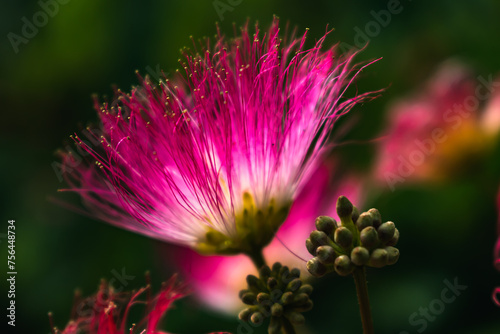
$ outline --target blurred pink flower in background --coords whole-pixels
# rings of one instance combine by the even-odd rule
[[[309,236],[310,232],[315,229],[315,219],[321,215],[328,215],[337,218],[335,207],[338,196],[345,195],[355,203],[361,206],[361,182],[353,175],[337,172],[333,173],[339,165],[330,161],[324,164],[317,169],[304,189],[298,196],[292,207],[288,217],[269,246],[264,249],[264,256],[269,266],[278,261],[290,267],[299,268],[303,277],[310,277],[306,267],[306,262],[310,255],[305,246],[305,241]],[[185,275],[200,301],[215,309],[226,312],[233,313],[240,311],[243,304],[238,297],[238,292],[246,287],[246,276],[250,274],[257,274],[256,268],[246,256],[240,255],[227,257],[221,256],[203,256],[189,249],[181,248],[167,252]]]
[[[390,117],[385,139],[381,143],[375,170],[375,176],[378,181],[385,183],[393,190],[396,186],[409,180],[428,180],[437,181],[446,179],[455,172],[474,161],[473,157],[481,156],[491,143],[491,138],[497,134],[500,127],[500,90],[497,82],[492,81],[491,76],[474,78],[471,70],[456,60],[448,60],[442,64],[434,75],[416,95],[396,102],[390,110]]]

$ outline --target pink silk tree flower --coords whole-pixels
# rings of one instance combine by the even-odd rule
[[[500,273],[500,191],[497,197],[497,209],[499,217],[498,216],[498,221],[497,230],[498,236],[496,244],[494,248],[494,266]],[[500,307],[500,287],[496,287],[493,292],[493,300],[496,304],[496,305]]]
[[[400,101],[394,105],[390,111],[390,119],[385,139],[381,143],[375,170],[376,179],[392,188],[407,181],[426,180],[438,181],[444,180],[468,164],[472,157],[480,156],[489,146],[489,140],[482,124],[484,116],[481,109],[491,97],[491,88],[485,78],[474,79],[472,73],[466,66],[455,60],[449,60],[442,65],[421,91],[417,95]],[[491,120],[496,117],[493,112],[488,116]],[[491,108],[499,104],[495,103]]]
[[[208,45],[192,52],[184,51],[185,60],[180,62],[186,75],[154,84],[147,78],[129,94],[119,92],[119,102],[117,106],[95,104],[102,124],[100,130],[89,131],[89,140],[78,136],[73,137],[79,149],[88,156],[81,164],[72,154],[63,154],[63,172],[71,190],[79,194],[91,215],[120,227],[158,239],[191,247],[204,254],[233,254],[242,253],[252,256],[270,242],[285,219],[298,193],[302,189],[323,156],[326,141],[337,119],[349,111],[356,103],[372,98],[372,92],[349,98],[343,97],[347,88],[363,68],[352,65],[354,54],[338,56],[335,47],[322,51],[325,35],[310,49],[304,49],[306,34],[297,39],[281,39],[277,18],[267,33],[262,34],[257,25],[253,35],[244,26],[241,35],[226,41],[220,34],[214,47]],[[96,146],[88,141],[100,138]]]
[[[93,296],[83,299],[76,295],[71,320],[62,331],[52,325],[52,316],[50,315],[51,325],[53,334],[127,334],[141,333],[158,334],[167,334],[158,330],[160,321],[174,301],[185,296],[187,292],[185,286],[176,282],[176,277],[174,276],[162,286],[162,290],[155,296],[151,297],[149,285],[135,292],[122,292],[114,288],[104,280],[100,284],[99,291]],[[130,319],[127,319],[132,306],[140,304],[145,308],[145,317],[130,328],[128,328]],[[145,300],[140,299],[145,295],[147,296]]]
[[[300,268],[304,278],[310,277],[305,265],[309,254],[304,243],[311,231],[315,229],[315,218],[321,215],[331,216],[337,218],[335,203],[339,195],[344,195],[361,205],[361,185],[359,178],[333,173],[338,165],[330,162],[328,165],[324,164],[317,169],[307,186],[303,189],[292,206],[289,215],[273,240],[264,250],[264,256],[268,263],[279,262],[292,268]],[[171,251],[171,246],[167,246],[167,254],[176,254],[170,258],[180,269],[183,274],[188,277],[195,296],[203,303],[214,309],[229,313],[235,313],[241,311],[242,303],[237,293],[246,287],[246,275],[251,274],[257,275],[257,271],[250,259],[243,255],[231,256],[203,256],[189,249],[181,248]]]

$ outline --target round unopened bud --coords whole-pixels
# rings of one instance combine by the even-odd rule
[[[283,313],[283,306],[281,304],[277,303],[274,303],[271,308],[271,312],[272,316],[278,317],[282,315]]]
[[[394,247],[390,246],[389,246],[384,249],[387,251],[388,255],[387,264],[390,265],[394,264],[398,261],[400,253],[398,249]]]
[[[354,267],[354,266],[350,259],[347,255],[342,255],[336,258],[334,266],[335,270],[339,275],[344,276],[348,275],[353,271]]]
[[[292,291],[293,292],[299,289],[302,284],[302,281],[298,278],[294,278],[289,284],[288,282],[287,289],[288,291]]]
[[[369,261],[370,257],[369,251],[364,247],[360,246],[358,246],[353,249],[351,253],[351,259],[354,264],[360,266],[364,265]]]
[[[287,291],[289,292],[285,292],[282,296],[281,299],[282,304],[285,305],[289,304],[293,302],[294,298],[293,292]]]
[[[393,237],[395,233],[395,225],[394,223],[389,221],[382,224],[377,228],[379,238],[381,242],[385,243],[391,240]]]
[[[337,201],[336,206],[336,210],[339,217],[342,218],[346,217],[346,218],[351,216],[353,211],[353,204],[344,196],[340,196]]]
[[[275,277],[270,277],[267,281],[267,286],[269,290],[273,290],[278,284],[278,282]]]
[[[299,312],[305,312],[311,310],[313,307],[313,302],[309,299],[306,303],[299,306],[295,306],[294,309]]]
[[[259,271],[259,276],[261,281],[266,281],[271,275],[271,269],[266,265],[267,266],[262,266]]]
[[[388,264],[388,254],[386,250],[384,249],[379,248],[374,250],[371,254],[368,264],[373,267],[380,268]]]
[[[373,219],[371,215],[367,212],[362,212],[356,222],[356,225],[359,231],[361,231],[365,228],[369,226],[373,226]]]
[[[247,275],[246,279],[247,283],[250,288],[260,289],[260,281],[256,276],[252,275]]]
[[[347,228],[345,227],[340,227],[335,231],[334,238],[335,242],[339,245],[345,249],[347,249],[351,247],[352,246],[353,236],[352,232]]]
[[[276,274],[277,275],[282,266],[280,262],[275,262],[272,267],[272,273]]]
[[[400,233],[399,235],[399,231],[396,227],[394,234],[394,236],[385,244],[388,246],[395,246],[397,243],[399,239]]]
[[[351,216],[354,223],[356,223],[356,222],[360,215],[360,213],[357,207],[355,206],[354,205],[352,214]]]
[[[263,314],[257,311],[251,315],[250,319],[253,324],[259,324],[263,322],[264,318]]]
[[[334,263],[336,254],[333,248],[329,246],[321,246],[317,248],[317,257],[321,263],[325,264],[332,264]]]
[[[326,234],[322,231],[314,230],[316,231],[311,232],[310,237],[310,239],[314,246],[318,247],[324,245],[326,245],[328,242],[328,238]]]
[[[279,272],[278,277],[278,278],[282,280],[287,279],[289,279],[290,274],[290,270],[289,270],[288,266],[282,266]]]
[[[258,303],[262,303],[262,302],[270,300],[270,295],[266,293],[262,292],[257,295],[256,299]]]
[[[305,320],[305,318],[301,313],[295,312],[291,312],[287,314],[287,317],[292,324],[295,325],[300,325],[304,324]]]
[[[298,293],[306,293],[304,294],[310,295],[312,293],[313,289],[313,287],[309,284],[304,284],[299,288]]]
[[[319,216],[316,220],[315,224],[317,229],[317,230],[325,232],[328,235],[332,235],[333,232],[337,226],[336,221],[332,218],[328,216]]]
[[[243,309],[238,315],[239,319],[245,322],[247,322],[249,321],[251,314],[252,316],[253,310],[250,308],[245,308],[247,309]]]
[[[255,294],[251,292],[246,292],[248,293],[243,294],[241,298],[243,302],[244,303],[248,305],[255,305],[256,303],[256,296]]]
[[[302,305],[306,303],[309,299],[309,296],[307,294],[303,293],[299,293],[294,296],[294,303],[297,305]]]
[[[300,270],[297,268],[293,268],[290,272],[290,276],[295,278],[299,278],[300,276]]]
[[[381,215],[379,211],[377,209],[373,208],[369,210],[368,209],[368,213],[372,216],[373,220],[373,226],[377,228],[382,222]]]
[[[311,255],[316,256],[316,252],[317,246],[315,246],[312,242],[310,238],[306,239],[306,247],[308,251]]]
[[[320,277],[324,275],[325,274],[327,270],[325,266],[320,262],[318,258],[314,257],[316,258],[313,258],[307,262],[306,266],[308,270],[311,274],[312,275],[316,277]]]
[[[360,234],[360,239],[362,246],[370,250],[378,246],[379,242],[378,234],[376,230],[373,226],[369,226],[362,230]]]

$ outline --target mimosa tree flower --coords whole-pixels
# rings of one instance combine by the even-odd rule
[[[205,254],[255,254],[268,244],[287,216],[294,199],[321,159],[327,139],[338,118],[346,113],[357,103],[372,97],[370,92],[350,98],[344,97],[347,88],[364,67],[352,66],[354,54],[337,55],[334,47],[322,51],[325,35],[310,49],[304,49],[306,33],[300,39],[282,40],[276,19],[267,33],[262,34],[257,26],[251,35],[245,25],[239,37],[226,41],[220,34],[214,47],[207,46],[193,52],[184,50],[185,60],[180,62],[186,74],[171,81],[166,79],[155,85],[147,78],[129,94],[119,92],[119,103],[115,106],[96,104],[102,126],[100,131],[89,131],[97,138],[101,134],[101,144],[95,148],[80,136],[73,137],[80,149],[90,154],[87,163],[77,164],[71,154],[63,155],[63,171],[72,190],[80,194],[90,213],[104,221],[157,239],[189,246]]]
[[[158,326],[161,319],[174,301],[186,295],[187,291],[185,286],[176,282],[175,276],[164,284],[160,293],[151,298],[150,285],[135,292],[122,292],[116,289],[105,280],[101,281],[98,292],[94,295],[85,299],[81,299],[78,294],[75,297],[75,303],[73,307],[72,318],[65,328],[60,330],[52,325],[52,333],[57,334],[78,334],[82,333],[93,334],[124,334],[143,333],[143,330],[151,334],[158,334],[165,333],[158,330]],[[137,304],[145,306],[146,316],[141,321],[129,328],[130,324],[128,317],[129,312],[132,306]],[[146,295],[146,299],[140,299]]]
[[[479,161],[493,144],[500,128],[500,110],[498,82],[493,81],[491,76],[487,78],[479,76],[476,81],[468,67],[456,60],[448,60],[441,65],[438,70],[415,96],[402,99],[393,105],[390,111],[390,118],[386,136],[380,147],[375,175],[378,180],[386,183],[392,191],[401,183],[413,181],[440,181],[445,180],[463,170],[464,166],[470,166],[472,162]]]

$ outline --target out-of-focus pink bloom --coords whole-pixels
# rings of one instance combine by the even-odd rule
[[[500,89],[498,86],[494,92],[493,90],[493,95],[490,99],[481,118],[481,125],[484,130],[489,135],[497,136],[500,131]]]
[[[485,133],[482,123],[485,116],[480,113],[481,107],[491,96],[491,89],[485,80],[475,80],[470,70],[457,61],[451,60],[444,63],[426,85],[416,96],[399,101],[390,109],[390,119],[386,138],[381,144],[375,171],[376,179],[385,183],[392,189],[397,185],[410,180],[431,180],[435,181],[447,178],[451,174],[474,160],[473,157],[480,156],[488,146],[489,141]],[[498,96],[490,101],[490,110],[488,118],[492,122],[500,117],[500,110],[494,111],[499,105]],[[498,128],[499,122],[491,127]]]
[[[323,37],[310,49],[304,50],[306,37],[291,39],[281,36],[276,19],[267,33],[262,34],[257,25],[252,35],[245,25],[240,36],[226,41],[220,34],[214,47],[208,45],[192,53],[187,51],[181,64],[186,76],[153,84],[147,78],[129,94],[119,92],[119,103],[117,107],[96,104],[102,125],[100,131],[90,131],[88,140],[80,136],[73,137],[78,147],[90,156],[83,164],[71,154],[63,154],[63,171],[72,191],[80,195],[91,214],[107,222],[154,238],[192,247],[203,253],[231,254],[252,252],[268,244],[284,220],[296,196],[317,166],[324,151],[324,145],[337,119],[357,103],[371,97],[370,93],[344,98],[345,91],[362,68],[351,65],[354,55],[339,56],[333,48],[322,51]],[[100,140],[95,147],[90,141]]]
[[[57,334],[129,334],[138,333],[161,334],[166,332],[160,332],[158,328],[160,321],[174,301],[184,296],[187,292],[185,286],[177,283],[174,276],[162,286],[162,290],[155,296],[151,298],[150,291],[150,285],[135,292],[121,292],[116,290],[109,284],[103,280],[100,285],[99,290],[95,295],[82,300],[77,295],[74,305],[72,319],[62,331],[53,326],[52,333]],[[128,317],[131,307],[138,304],[142,304],[145,309],[146,316],[132,328],[126,328],[130,325]],[[141,299],[144,295],[148,295],[145,300]]]
[[[310,277],[306,267],[307,260],[310,256],[305,246],[305,241],[309,236],[310,232],[315,229],[315,219],[320,215],[327,215],[337,218],[335,210],[336,199],[341,195],[345,195],[360,205],[361,184],[359,178],[347,177],[338,173],[331,173],[338,165],[331,163],[318,168],[308,184],[299,195],[293,205],[287,219],[278,232],[276,237],[264,250],[264,257],[269,265],[279,262],[290,267],[300,268],[303,277]],[[227,257],[221,256],[202,256],[189,249],[180,249],[175,251],[175,257],[171,258],[178,265],[188,278],[196,296],[204,303],[213,308],[230,313],[240,311],[243,304],[238,297],[238,292],[246,287],[246,275],[251,274],[257,274],[256,268],[246,256],[240,255]]]

